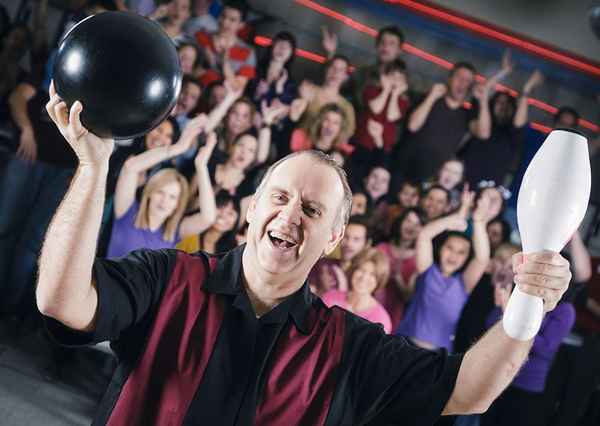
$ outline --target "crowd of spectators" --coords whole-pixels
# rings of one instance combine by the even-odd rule
[[[375,40],[374,57],[353,69],[349,59],[337,52],[337,36],[323,28],[323,48],[327,58],[318,81],[301,80],[294,72],[296,37],[285,30],[274,35],[270,47],[260,50],[254,46],[245,3],[198,0],[90,0],[59,29],[62,34],[83,17],[107,10],[127,10],[157,21],[176,45],[184,74],[181,94],[169,117],[144,137],[118,143],[111,159],[102,229],[98,238],[98,257],[120,257],[137,248],[176,248],[186,251],[224,252],[244,242],[247,207],[267,167],[291,152],[313,149],[328,153],[345,168],[353,188],[352,214],[341,244],[332,256],[320,259],[308,278],[311,288],[328,305],[338,305],[383,326],[386,332],[406,336],[413,344],[431,350],[464,351],[501,317],[512,288],[511,256],[520,251],[513,194],[532,155],[523,148],[533,130],[528,125],[528,97],[545,81],[539,70],[532,73],[516,97],[495,87],[516,68],[508,53],[499,61],[498,72],[477,83],[475,67],[466,60],[455,63],[445,81],[433,82],[427,93],[416,93],[403,58],[404,33],[394,25],[381,28]],[[0,41],[0,275],[2,320],[37,326],[34,297],[38,255],[47,228],[78,166],[74,155],[45,112],[56,45],[46,39],[47,0],[35,0],[29,20],[12,22],[2,9]],[[506,392],[482,418],[458,418],[455,424],[474,425],[545,424],[584,415],[583,408],[599,378],[578,393],[578,404],[567,395],[548,397],[548,376],[562,341],[572,332],[576,320],[575,301],[600,319],[600,306],[581,290],[592,275],[590,257],[578,232],[564,250],[571,260],[574,279],[562,303],[544,319],[527,364]],[[577,128],[579,116],[575,108],[561,107],[554,118],[555,127]],[[586,350],[599,352],[597,334],[586,336]]]

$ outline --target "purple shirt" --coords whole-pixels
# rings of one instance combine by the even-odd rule
[[[151,231],[148,229],[140,229],[135,227],[135,221],[139,208],[139,204],[136,200],[125,214],[119,218],[115,218],[112,226],[110,243],[107,252],[107,258],[112,258],[125,256],[130,252],[142,248],[152,249],[171,248],[175,248],[178,241],[179,227],[177,228],[174,241],[168,241],[163,238],[164,226],[155,231]]]
[[[437,265],[433,264],[423,273],[418,276],[416,283],[416,291],[401,322],[396,334],[420,340],[431,344],[439,348],[445,348],[451,352],[454,333],[462,310],[468,298],[468,294],[465,289],[462,274],[455,274],[449,277],[444,276]]]
[[[540,393],[544,391],[546,378],[550,369],[553,359],[562,341],[569,333],[575,321],[575,310],[572,304],[564,302],[559,304],[553,311],[547,313],[541,324],[540,330],[536,336],[527,361],[523,366],[513,381],[511,385],[527,391]],[[502,312],[500,308],[495,308],[489,315],[486,322],[487,329],[497,322],[502,316]]]

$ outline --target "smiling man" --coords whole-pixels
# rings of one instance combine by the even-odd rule
[[[48,317],[48,329],[62,343],[76,345],[111,340],[120,363],[99,408],[94,424],[125,425],[323,425],[380,424],[430,425],[442,414],[483,412],[513,379],[533,344],[510,339],[498,324],[464,356],[416,349],[401,337],[386,335],[381,326],[372,324],[338,307],[328,308],[310,292],[306,279],[317,259],[333,250],[343,236],[351,207],[351,194],[343,171],[327,155],[314,151],[297,152],[276,163],[268,170],[249,207],[247,243],[218,258],[199,253],[192,255],[174,250],[140,250],[118,260],[95,259],[96,237],[100,226],[108,162],[114,142],[98,138],[80,126],[81,104],[75,103],[69,115],[66,104],[53,92],[46,109],[79,158],[78,171],[47,233],[41,256],[37,300],[40,311]],[[530,255],[517,267],[517,283],[524,291],[544,297],[547,311],[553,309],[568,285],[570,273],[567,262],[557,254],[543,253]]]

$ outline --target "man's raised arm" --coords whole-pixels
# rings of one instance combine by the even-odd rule
[[[83,331],[93,331],[98,301],[98,295],[92,277],[92,268],[95,256],[105,197],[105,190],[109,158],[115,145],[113,139],[101,139],[81,127],[80,114],[83,108],[80,102],[75,102],[69,111],[65,102],[60,99],[51,84],[50,99],[46,107],[49,114],[64,137],[74,150],[79,160],[77,171],[66,194],[53,218],[47,231],[39,262],[39,277],[36,292],[37,305],[40,312],[61,322],[72,329]]]

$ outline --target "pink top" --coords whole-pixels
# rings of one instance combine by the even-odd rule
[[[359,316],[372,322],[382,324],[385,332],[389,334],[391,331],[391,320],[386,310],[377,300],[375,306],[367,310],[360,312],[354,312]],[[321,298],[326,305],[330,307],[335,305],[348,310],[347,296],[347,292],[343,292],[338,290],[330,290],[321,296]]]
[[[407,302],[394,281],[395,274],[400,274],[405,282],[408,282],[416,271],[416,256],[401,259],[395,256],[391,243],[382,243],[375,247],[387,256],[390,264],[390,278],[388,284],[376,292],[373,296],[379,301],[389,314],[391,319],[393,330],[397,328],[403,318],[405,306]]]

